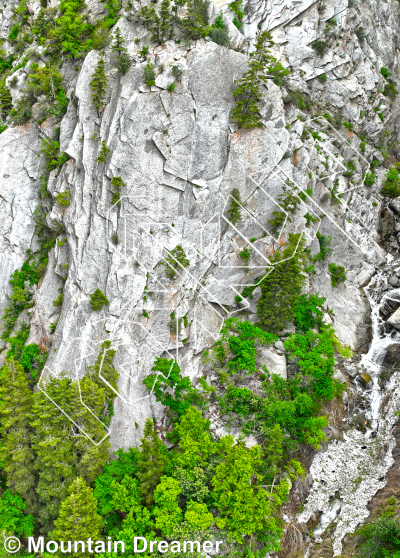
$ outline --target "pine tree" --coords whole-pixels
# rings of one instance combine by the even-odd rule
[[[74,394],[72,400],[71,413],[71,417],[81,430],[77,429],[73,438],[74,446],[77,458],[76,468],[77,474],[89,484],[92,484],[99,475],[103,472],[104,466],[107,462],[109,458],[110,445],[108,439],[104,439],[107,433],[104,423],[104,416],[102,422],[96,418],[101,416],[105,406],[105,395],[104,390],[86,377],[80,380],[79,388],[76,382],[73,386]]]
[[[99,112],[101,107],[105,105],[104,99],[106,95],[107,91],[108,80],[107,76],[105,72],[105,62],[104,53],[102,53],[99,58],[96,68],[91,80],[90,84],[92,91],[92,97],[94,105]]]
[[[83,480],[79,477],[74,480],[68,491],[69,496],[62,502],[58,519],[55,521],[55,525],[51,535],[52,539],[58,541],[86,541],[90,538],[94,541],[101,540],[102,519],[97,512],[97,508],[98,504],[93,495],[93,489],[87,486]],[[81,556],[86,554],[82,552],[72,553],[69,556]]]
[[[272,36],[268,31],[258,32],[255,45],[255,49],[250,55],[248,64],[249,68],[238,81],[238,86],[233,93],[236,103],[237,103],[231,114],[232,119],[238,124],[239,128],[249,128],[262,126],[260,119],[258,104],[261,98],[261,85],[266,82],[265,74],[267,67],[275,65],[276,59],[269,54],[269,50],[273,45]]]
[[[143,437],[141,441],[141,452],[138,467],[137,477],[140,479],[140,490],[145,502],[148,506],[154,504],[154,491],[164,473],[168,458],[162,451],[164,445],[159,439],[156,431],[155,431],[153,422],[148,418],[145,425]]]
[[[125,41],[120,32],[119,28],[117,28],[114,35],[114,42],[111,47],[112,51],[116,54],[116,61],[115,65],[119,72],[125,75],[129,68],[130,64],[130,58],[128,54],[127,50],[123,45]]]
[[[45,394],[40,391],[35,394],[32,425],[35,430],[32,444],[36,454],[35,465],[39,478],[36,490],[39,497],[39,517],[42,527],[42,532],[46,532],[52,529],[53,521],[57,518],[61,502],[67,497],[69,487],[72,483],[76,475],[76,454],[73,442],[71,438],[72,423]],[[71,417],[73,392],[71,379],[63,376],[56,378],[50,377],[43,388],[52,399],[66,413]]]
[[[35,478],[33,465],[34,455],[30,446],[32,434],[32,430],[29,423],[33,400],[33,392],[29,389],[27,379],[22,366],[11,357],[6,362],[2,370],[0,393],[0,433],[2,437],[2,444],[0,448],[0,458],[3,463],[4,469],[7,474],[7,484],[13,492],[22,496],[27,506],[28,513],[34,511],[36,498],[34,490]]]

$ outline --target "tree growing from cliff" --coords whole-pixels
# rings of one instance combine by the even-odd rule
[[[92,90],[92,94],[93,104],[99,112],[105,104],[104,100],[107,92],[108,79],[105,70],[105,60],[104,53],[102,53],[99,58],[96,68],[91,80],[90,85]]]
[[[116,55],[115,65],[119,72],[124,75],[126,74],[130,66],[131,61],[126,48],[123,46],[125,41],[120,32],[119,28],[117,28],[114,34],[114,41],[111,47],[112,50]]]
[[[241,201],[239,189],[235,188],[230,192],[230,198],[229,207],[227,213],[229,219],[234,225],[242,219],[240,208]]]
[[[237,82],[237,87],[233,93],[236,102],[236,106],[231,113],[231,117],[237,124],[239,128],[247,129],[262,126],[258,103],[260,102],[262,94],[261,87],[267,80],[266,73],[273,75],[279,80],[281,76],[289,74],[289,71],[283,68],[271,54],[269,49],[274,45],[271,34],[267,31],[261,32],[257,34],[255,45],[255,50],[250,54],[248,64],[249,68]]]

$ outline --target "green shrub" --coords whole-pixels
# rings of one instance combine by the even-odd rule
[[[47,43],[46,53],[55,59],[61,54],[70,59],[76,59],[81,57],[91,49],[91,41],[90,34],[94,27],[88,21],[86,16],[81,14],[86,7],[84,0],[62,0],[59,5],[59,9],[60,15],[54,19],[52,28],[48,30],[46,45]]]
[[[392,99],[395,99],[398,94],[398,91],[393,83],[386,83],[382,94]]]
[[[356,530],[356,535],[363,537],[363,542],[359,545],[359,549],[357,554],[357,558],[384,558],[393,556],[393,558],[397,557],[400,552],[400,529],[397,521],[390,517],[382,517],[377,519],[372,523],[367,524]]]
[[[173,359],[169,360],[165,358],[157,358],[151,370],[160,374],[150,374],[142,381],[148,390],[153,392],[157,401],[159,401],[168,408],[171,421],[176,422],[185,413],[190,406],[195,405],[202,406],[204,400],[199,391],[194,388],[189,377],[186,376],[182,377],[180,368],[177,362]]]
[[[155,85],[155,78],[154,63],[153,65],[150,61],[144,66],[143,71],[143,79],[146,84],[146,85],[150,87]]]
[[[247,248],[247,247],[245,248],[239,252],[239,257],[244,260],[245,264],[247,265],[253,251],[251,248]]]
[[[372,173],[367,173],[364,179],[364,184],[368,187],[372,186],[375,183],[376,179],[375,175]]]
[[[68,191],[63,191],[65,192],[61,192],[55,196],[56,201],[62,206],[67,207],[70,205],[70,192]]]
[[[230,43],[230,39],[228,30],[224,27],[220,28],[221,27],[216,27],[218,28],[213,28],[210,32],[210,38],[216,43],[223,46],[227,46],[228,47]]]
[[[350,131],[354,130],[353,129],[353,124],[349,122],[345,121],[341,123],[343,124],[343,126],[347,128]]]
[[[175,87],[175,83],[172,83],[167,86],[167,90],[171,93],[174,91]]]
[[[9,33],[8,38],[8,39],[11,44],[15,43],[16,40],[21,30],[19,25],[18,24],[14,24]]]
[[[92,90],[92,94],[93,104],[99,112],[105,104],[104,100],[106,96],[107,92],[108,79],[105,70],[105,62],[104,53],[102,53],[99,58],[96,68],[91,80],[90,85]]]
[[[108,46],[111,40],[109,27],[106,21],[102,19],[96,26],[91,34],[91,46],[93,50],[97,50],[99,51]]]
[[[391,198],[397,198],[400,194],[400,187],[399,174],[397,169],[393,167],[389,171],[385,176],[386,180],[385,184],[381,190],[381,194],[386,197]]]
[[[118,204],[120,204],[120,197],[121,191],[126,185],[122,179],[123,178],[116,176],[118,177],[113,177],[111,181],[111,185],[113,190],[113,192],[111,200],[111,205]]]
[[[53,305],[56,306],[62,306],[63,300],[63,295],[64,294],[60,293],[57,298],[53,301]]]
[[[331,243],[331,238],[330,236],[326,236],[322,235],[319,231],[316,234],[320,247],[320,252],[314,256],[313,261],[320,261],[325,260],[326,256],[330,255],[333,251],[329,247]]]
[[[240,208],[241,201],[240,196],[239,190],[235,187],[230,194],[230,198],[229,207],[227,213],[228,218],[232,224],[236,225],[236,223],[242,219]]]
[[[104,306],[108,306],[109,302],[107,298],[104,294],[100,289],[96,289],[92,294],[89,302],[92,309],[92,310],[97,311],[101,310]]]
[[[329,271],[331,275],[331,286],[336,287],[338,283],[343,282],[347,279],[347,277],[345,271],[346,271],[344,267],[331,263],[328,267]]]
[[[328,78],[326,74],[321,74],[323,75],[318,76],[318,80],[322,83],[326,83],[326,82]]]
[[[173,65],[172,68],[172,73],[175,79],[179,82],[181,81],[181,77],[183,73],[183,71],[179,66],[175,65]]]
[[[382,67],[380,71],[381,75],[386,79],[388,79],[392,74],[386,67]]]
[[[326,51],[329,46],[328,42],[321,39],[318,39],[313,42],[311,46],[320,57],[323,57]]]
[[[229,4],[229,7],[231,11],[235,14],[235,16],[233,20],[234,25],[239,29],[239,31],[243,24],[242,20],[245,13],[242,9],[243,5],[242,4],[242,0],[235,0]]]
[[[364,30],[363,27],[359,27],[355,30],[355,34],[356,34],[358,38],[360,43],[364,43],[363,42],[365,39],[366,35]]]
[[[181,245],[177,245],[170,253],[165,259],[166,264],[165,274],[167,278],[174,279],[176,276],[176,271],[182,267],[189,267],[190,263],[186,256],[186,255]]]
[[[101,147],[99,155],[96,160],[99,164],[107,162],[106,161],[108,156],[111,151],[107,146],[105,140],[103,140],[101,144]]]

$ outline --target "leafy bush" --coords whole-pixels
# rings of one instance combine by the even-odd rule
[[[320,74],[322,75],[318,76],[318,80],[322,83],[326,83],[326,82],[328,78],[326,74]]]
[[[177,362],[173,359],[169,360],[165,358],[157,358],[152,369],[159,374],[150,374],[142,381],[148,390],[154,392],[157,401],[159,401],[168,408],[170,417],[173,421],[177,421],[187,410],[193,403],[202,407],[203,399],[199,391],[194,388],[189,377],[182,377],[180,368]]]
[[[57,298],[53,302],[53,306],[62,306],[63,300],[63,295],[64,294],[60,293]]]
[[[111,181],[111,185],[113,189],[113,194],[111,200],[111,205],[117,204],[121,204],[120,199],[121,189],[125,187],[126,185],[122,179],[121,177],[113,177]]]
[[[386,79],[388,79],[392,74],[386,67],[382,67],[380,71],[381,75]]]
[[[363,27],[357,27],[359,28],[355,29],[355,34],[356,34],[358,38],[360,43],[363,43],[365,39],[366,35],[364,30]]]
[[[227,211],[227,215],[230,222],[236,225],[236,223],[242,219],[240,208],[240,204],[241,202],[239,190],[235,187],[230,194],[230,198],[229,207]]]
[[[384,196],[392,199],[398,197],[400,194],[400,187],[399,174],[397,169],[393,167],[389,171],[385,176],[386,177],[386,181],[380,193]]]
[[[56,201],[62,206],[67,207],[70,205],[70,192],[68,191],[63,191],[65,192],[61,192],[55,196]]]
[[[101,310],[104,306],[108,306],[109,302],[107,298],[104,294],[100,289],[96,289],[92,294],[89,301],[91,306],[92,310],[97,311]]]
[[[231,11],[235,14],[235,16],[233,20],[234,25],[240,30],[241,26],[242,28],[243,23],[242,19],[245,14],[245,13],[242,9],[243,5],[242,4],[242,0],[235,0],[229,4],[229,7]]]
[[[150,61],[144,66],[143,73],[143,78],[146,85],[150,87],[155,85],[155,78],[154,63],[153,65]]]
[[[210,38],[216,43],[223,46],[227,46],[228,47],[230,43],[230,39],[228,30],[224,27],[220,27],[214,28],[210,31]]]
[[[331,243],[331,238],[330,236],[326,236],[322,235],[319,231],[316,234],[317,238],[319,242],[320,250],[320,252],[314,256],[313,261],[320,261],[325,260],[326,256],[330,255],[332,253],[332,249],[330,248],[329,247]]]
[[[175,83],[172,83],[167,86],[167,90],[171,93],[174,91],[175,87]]]
[[[329,271],[331,275],[331,286],[336,287],[338,283],[343,282],[347,279],[347,277],[345,271],[346,271],[344,267],[331,263],[328,267]]]
[[[356,530],[356,534],[362,537],[363,541],[359,546],[358,558],[384,558],[392,556],[397,556],[400,551],[400,529],[398,523],[395,519],[388,517],[380,517],[372,523],[367,524]]]
[[[367,173],[364,180],[364,184],[368,187],[372,186],[375,183],[376,179],[375,175],[372,173]]]
[[[392,99],[395,99],[398,94],[398,91],[393,83],[386,83],[382,94]]]
[[[60,16],[54,18],[54,27],[49,30],[47,36],[47,44],[46,53],[55,59],[61,54],[70,59],[80,58],[91,49],[91,44],[90,33],[93,27],[88,22],[86,17],[81,13],[86,7],[84,0],[62,0],[59,5]]]

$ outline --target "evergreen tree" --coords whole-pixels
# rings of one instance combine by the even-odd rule
[[[141,452],[139,460],[137,476],[140,481],[140,491],[147,506],[154,504],[154,491],[164,473],[168,458],[163,451],[164,445],[160,440],[155,430],[153,422],[148,418],[145,425],[143,437],[141,441]]]
[[[104,53],[102,53],[99,58],[96,68],[91,80],[90,84],[92,91],[92,97],[94,105],[99,112],[105,104],[104,99],[106,95],[107,91],[108,80],[107,76],[105,72],[105,62]]]
[[[72,483],[76,475],[76,455],[73,441],[71,437],[72,423],[45,394],[40,391],[35,394],[32,425],[35,430],[33,438],[33,448],[36,454],[35,465],[39,478],[36,490],[39,497],[39,517],[42,527],[42,532],[47,532],[53,528],[53,521],[57,518],[61,502],[67,497],[69,487]],[[62,376],[58,378],[51,377],[43,387],[48,395],[66,413],[71,417],[72,413],[72,406],[73,392],[71,379]]]
[[[77,382],[73,386],[74,393],[72,398],[71,415],[74,421],[81,429],[75,429],[73,440],[76,454],[76,471],[79,476],[89,484],[92,484],[98,476],[102,473],[104,466],[109,458],[109,453],[110,445],[108,439],[104,439],[107,433],[105,428],[98,418],[102,415],[102,411],[106,409],[105,402],[105,394],[103,389],[99,387],[92,381],[86,377],[80,381],[79,389]],[[88,408],[83,405],[83,401]]]
[[[94,498],[92,489],[86,485],[82,478],[77,477],[68,489],[69,496],[62,502],[58,519],[55,522],[55,526],[51,534],[52,539],[58,541],[86,541],[90,538],[94,541],[101,540],[102,519],[97,512],[97,500]],[[69,554],[72,556],[81,556],[89,553],[77,552]]]
[[[187,13],[186,17],[180,20],[180,26],[187,40],[196,40],[205,37],[209,34],[210,29],[208,26],[208,8],[209,2],[206,0],[188,0],[187,5]]]
[[[128,54],[127,50],[123,45],[125,41],[120,32],[119,28],[117,28],[114,35],[114,42],[111,47],[112,51],[116,54],[116,61],[115,65],[119,72],[125,75],[129,68],[130,64],[130,58]]]
[[[289,241],[286,245],[283,251],[277,250],[272,257],[271,262],[274,266],[272,271],[265,277],[260,285],[261,289],[261,295],[257,307],[257,312],[261,324],[271,333],[279,333],[285,327],[287,322],[293,321],[295,317],[296,303],[300,295],[305,280],[305,276],[302,272],[302,268],[305,260],[304,247],[304,239],[299,240],[299,235],[289,234]]]
[[[261,85],[266,82],[266,72],[275,75],[279,74],[276,79],[282,75],[286,75],[290,72],[284,69],[280,64],[276,64],[276,59],[269,53],[269,49],[273,46],[272,35],[267,31],[257,33],[254,51],[250,53],[248,65],[249,69],[238,81],[238,86],[233,93],[236,103],[237,103],[231,114],[232,119],[238,124],[239,128],[249,128],[262,126],[260,119],[258,104],[261,98]]]
[[[22,496],[26,503],[28,512],[32,512],[35,507],[35,494],[34,490],[35,478],[33,465],[34,457],[33,452],[30,446],[31,442],[32,430],[29,423],[33,400],[33,395],[28,386],[28,382],[22,366],[11,357],[6,362],[2,370],[0,393],[0,433],[2,437],[2,444],[0,448],[0,457],[7,475],[7,484],[13,492]]]

